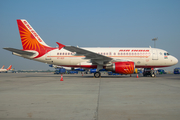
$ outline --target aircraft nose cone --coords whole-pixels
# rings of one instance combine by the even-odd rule
[[[175,64],[179,63],[178,62],[178,59],[176,57],[175,59]]]
[[[174,65],[178,63],[178,59],[174,57],[173,59],[173,63]]]

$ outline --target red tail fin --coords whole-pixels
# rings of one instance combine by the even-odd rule
[[[7,70],[11,70],[12,66],[11,64],[7,69]]]
[[[17,20],[17,22],[19,30],[20,35],[23,48],[23,50],[29,50],[36,51],[40,54],[34,58],[36,58],[40,57],[46,53],[54,49],[57,49],[55,48],[49,47],[41,38],[31,26],[26,20]]]
[[[4,65],[3,65],[1,69],[4,69]]]

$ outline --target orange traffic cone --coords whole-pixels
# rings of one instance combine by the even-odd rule
[[[139,78],[137,73],[136,79],[137,78]]]
[[[63,81],[63,75],[61,73],[61,77],[60,81]]]

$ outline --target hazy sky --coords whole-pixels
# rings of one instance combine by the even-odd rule
[[[6,69],[11,63],[16,70],[24,69],[28,70],[32,69],[37,70],[45,70],[51,68],[46,64],[22,58],[11,54],[12,53],[1,48],[8,47],[22,49],[22,46],[17,25],[16,19],[26,19],[41,37],[48,45],[53,47],[57,46],[56,41],[66,45],[72,45],[82,47],[145,47],[154,46],[154,42],[150,39],[158,37],[158,41],[156,43],[157,48],[164,49],[180,60],[180,0],[0,0],[0,53],[1,57],[0,62],[0,67],[4,64]],[[169,69],[173,69],[176,67],[180,67],[180,61],[178,64],[169,68]]]

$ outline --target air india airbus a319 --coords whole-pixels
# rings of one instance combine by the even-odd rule
[[[10,51],[15,55],[29,59],[55,65],[67,67],[82,68],[90,69],[91,68],[97,68],[97,72],[93,74],[97,78],[101,76],[101,74],[98,70],[105,69],[108,71],[112,71],[116,73],[125,74],[133,74],[136,67],[137,68],[143,68],[150,69],[150,71],[143,74],[145,76],[148,74],[154,77],[155,73],[152,68],[167,67],[174,65],[178,63],[178,61],[175,57],[171,55],[166,51],[161,49],[153,48],[122,48],[118,47],[114,48],[105,47],[101,48],[91,48],[93,47],[85,48],[81,48],[73,46],[67,46],[60,43],[56,42],[58,45],[58,47],[51,47],[47,45],[31,26],[27,21],[23,19],[19,19],[17,22],[23,49],[7,48],[3,48]]]

